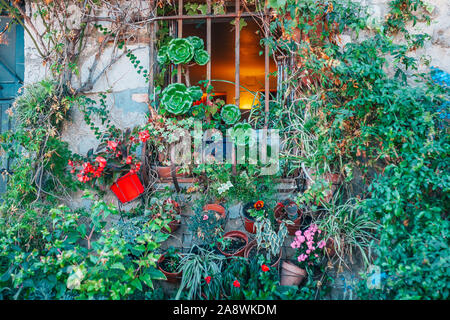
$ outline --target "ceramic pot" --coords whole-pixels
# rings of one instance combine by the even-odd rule
[[[221,249],[220,242],[217,246],[218,250],[225,256],[228,257],[235,256],[244,257],[244,251],[248,244],[248,238],[246,234],[240,231],[234,230],[236,231],[230,231],[224,234],[223,238],[239,238],[244,240],[245,241],[245,245],[240,249],[234,253],[230,254],[231,253],[226,253]]]
[[[249,257],[249,255],[253,248],[257,246],[257,244],[256,240],[252,240],[247,246],[245,249],[244,254],[244,256],[247,260]],[[278,259],[270,266],[273,268],[278,268],[280,261],[282,257],[282,250],[280,250],[280,253]]]
[[[281,279],[280,284],[283,286],[298,286],[304,279],[307,275],[307,271],[287,261],[283,261],[282,265],[281,266]]]
[[[164,261],[165,257],[165,254],[162,254],[158,260],[157,265],[158,263],[158,269],[166,276],[167,280],[167,282],[172,283],[176,283],[180,281],[182,277],[182,272],[173,272],[175,273],[168,272],[162,269],[160,265]]]

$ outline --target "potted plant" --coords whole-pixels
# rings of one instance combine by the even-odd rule
[[[246,234],[240,231],[234,230],[235,231],[230,231],[224,234],[224,236],[218,241],[217,245],[218,249],[221,253],[227,257],[236,256],[243,257],[245,249],[248,244],[248,238]]]
[[[218,299],[221,287],[220,284],[220,276],[222,271],[223,263],[226,259],[223,255],[217,254],[210,250],[194,245],[189,253],[182,256],[180,270],[182,273],[182,280],[175,299],[179,299],[183,295],[183,299],[190,300],[195,298],[200,299],[207,298],[214,299],[212,298]]]
[[[283,270],[282,268],[281,281],[282,285],[297,285],[301,283],[308,273],[312,273],[311,268],[320,265],[324,256],[324,254],[326,243],[322,236],[322,231],[318,229],[317,224],[313,224],[303,232],[300,230],[296,231],[294,239],[291,244],[291,248],[296,249],[297,263],[297,268],[293,268],[292,263],[285,264]],[[310,272],[306,271],[310,270]]]
[[[151,145],[153,150],[157,153],[156,155],[157,163],[154,168],[160,179],[172,178],[172,171],[171,160],[169,157],[171,147],[179,141],[181,137],[178,133],[183,131],[181,130],[188,130],[192,125],[192,120],[188,119],[165,118],[152,111],[152,114],[144,128],[149,135],[143,148],[147,149]],[[182,167],[178,166],[174,166],[175,173],[176,177],[184,177],[188,175],[189,169],[187,166]]]
[[[262,253],[268,264],[275,268],[279,265],[282,255],[282,246],[288,233],[285,223],[279,226],[278,232],[275,231],[272,224],[268,218],[263,217],[259,217],[255,219],[256,239],[249,243],[244,253],[245,258],[249,258],[259,253]]]
[[[287,220],[287,227],[289,235],[294,235],[297,230],[299,230],[302,220],[302,212],[295,202],[289,199],[287,199],[282,201],[277,204],[274,210],[274,215],[276,220],[279,224],[286,223],[285,221]]]
[[[242,214],[244,218],[244,225],[247,232],[255,234],[256,230],[256,229],[254,225],[255,221],[255,218],[259,217],[263,217],[267,215],[266,214],[264,206],[264,202],[265,201],[259,200],[255,202],[250,202],[244,205],[242,210]]]
[[[161,255],[157,262],[159,270],[166,276],[168,282],[172,283],[176,283],[180,281],[182,277],[182,273],[179,269],[182,256],[179,251],[179,250],[173,247],[169,247],[165,253]]]
[[[189,226],[189,230],[193,233],[193,238],[197,243],[197,244],[212,248],[214,248],[217,241],[221,238],[223,234],[223,230],[224,220],[221,215],[214,211],[208,211],[198,210],[194,214],[190,219]]]
[[[146,131],[133,134],[131,129],[127,129],[123,132],[118,129],[110,129],[94,152],[94,149],[90,149],[85,157],[78,156],[68,162],[72,168],[71,173],[76,175],[77,179],[81,182],[90,184],[93,187],[97,187],[102,190],[109,186],[110,189],[122,203],[126,203],[135,199],[144,192],[144,188],[137,174],[141,167],[141,162],[136,158],[135,153],[140,142],[146,142]],[[139,140],[136,136],[139,135]]]
[[[211,211],[215,212],[220,215],[221,218],[225,219],[226,217],[226,211],[224,207],[218,204],[212,203],[214,204],[207,204],[203,207],[203,211]]]
[[[150,198],[150,206],[147,214],[149,214],[154,218],[159,218],[164,225],[162,232],[167,233],[165,232],[173,233],[180,227],[181,223],[181,208],[179,204],[174,200],[169,197],[159,195],[161,196]]]

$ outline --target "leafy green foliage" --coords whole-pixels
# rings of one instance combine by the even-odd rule
[[[228,125],[232,125],[239,121],[241,117],[241,113],[239,109],[236,105],[232,104],[227,104],[222,107],[221,112],[221,117],[224,123]]]
[[[177,115],[181,115],[187,113],[190,109],[194,100],[192,96],[184,84],[180,83],[169,84],[162,92],[161,97],[161,106],[168,112]]]

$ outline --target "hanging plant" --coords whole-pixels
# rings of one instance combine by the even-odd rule
[[[210,57],[209,53],[205,50],[201,49],[196,51],[194,57],[195,62],[199,65],[205,65],[209,62],[210,58]]]
[[[240,119],[241,115],[241,113],[239,109],[236,105],[232,104],[228,104],[224,106],[223,105],[221,112],[221,117],[225,124],[232,125],[236,123]]]
[[[193,46],[195,51],[204,49],[204,43],[202,39],[196,36],[191,36],[186,38],[192,45]]]
[[[189,94],[190,94],[193,99],[194,102],[198,101],[202,98],[203,94],[203,93],[202,89],[198,86],[192,86],[187,89]]]
[[[167,51],[167,55],[170,60],[175,64],[185,64],[191,61],[194,56],[194,46],[190,43],[188,39],[182,38],[178,38],[176,39],[172,39],[169,43]]]

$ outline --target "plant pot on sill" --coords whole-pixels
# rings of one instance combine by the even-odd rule
[[[168,179],[172,178],[171,171],[171,167],[169,166],[156,166],[156,170],[160,179]],[[181,168],[180,167],[176,167],[176,176],[179,177],[186,177],[187,175],[187,173],[182,173],[180,172]]]
[[[283,286],[297,286],[301,284],[301,283],[307,275],[307,271],[287,261],[283,261],[282,265],[281,266],[281,279],[280,284]]]
[[[235,256],[244,257],[244,251],[248,244],[248,238],[246,234],[240,231],[234,230],[236,231],[230,231],[224,234],[223,238],[240,239],[244,241],[245,243],[242,247],[237,249],[234,253],[228,253],[224,252],[221,248],[221,244],[219,242],[217,245],[218,250],[225,256],[228,257]]]
[[[257,244],[256,240],[252,240],[246,247],[244,251],[244,256],[247,260],[248,259],[252,250],[257,250]],[[272,268],[278,268],[280,261],[282,257],[282,250],[280,250],[280,253],[277,260],[273,263],[271,265]]]
[[[254,234],[256,233],[256,228],[254,225],[254,221],[253,217],[251,217],[248,211],[253,208],[254,204],[254,202],[250,202],[246,204],[245,204],[242,209],[242,213],[244,220],[244,226],[247,232]]]
[[[300,227],[302,220],[302,211],[297,207],[296,203],[290,200],[289,201],[289,205],[295,205],[297,208],[297,216],[298,217],[293,220],[289,219],[289,214],[285,211],[287,206],[284,206],[279,203],[275,208],[274,211],[274,215],[277,222],[280,226],[282,222],[283,224],[283,219],[287,219],[292,221],[295,224],[286,224],[289,236],[290,235],[295,235],[295,232],[300,229]]]
[[[137,174],[128,173],[117,180],[110,188],[110,189],[117,197],[121,203],[126,203],[135,199],[139,196],[144,192],[144,188]]]
[[[157,262],[158,268],[166,277],[167,279],[166,281],[170,283],[177,283],[181,280],[182,276],[182,272],[170,272],[166,271],[160,267],[162,263],[165,259],[165,254],[162,254],[158,260]]]

